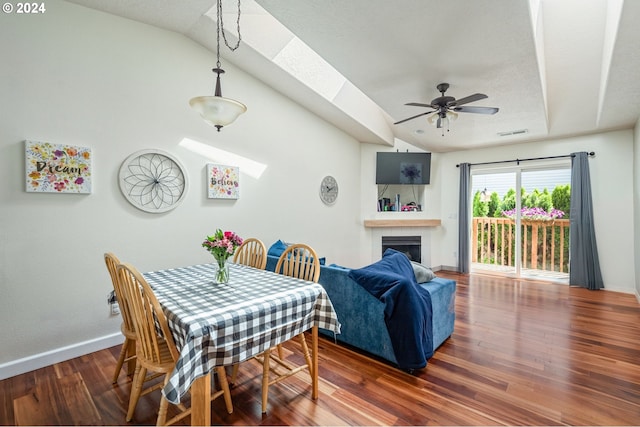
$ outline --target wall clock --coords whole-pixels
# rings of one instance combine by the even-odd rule
[[[188,181],[184,168],[178,160],[169,153],[153,149],[134,152],[122,164],[119,173],[119,182],[121,191],[125,198],[135,207],[148,213],[162,213],[173,209],[181,203],[186,194],[188,187]]]
[[[338,184],[335,178],[331,176],[327,176],[322,179],[320,190],[320,197],[322,201],[326,204],[330,205],[334,203],[338,196],[339,191]]]

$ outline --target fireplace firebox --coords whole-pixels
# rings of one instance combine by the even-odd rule
[[[391,248],[406,254],[410,260],[420,263],[421,261],[421,236],[382,236],[382,255],[389,248]]]

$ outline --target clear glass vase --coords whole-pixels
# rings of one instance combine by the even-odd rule
[[[228,283],[229,279],[229,264],[224,261],[217,261],[214,265],[214,271],[213,280],[215,284],[224,284]]]

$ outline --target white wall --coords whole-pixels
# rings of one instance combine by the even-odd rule
[[[220,133],[203,122],[187,103],[192,96],[213,94],[215,55],[181,35],[64,2],[49,0],[44,15],[0,14],[0,104],[0,290],[1,342],[7,343],[0,353],[0,371],[10,372],[14,362],[83,342],[107,337],[119,341],[119,317],[109,315],[106,297],[111,286],[102,255],[108,250],[144,271],[211,261],[200,242],[218,227],[233,230],[245,237],[256,236],[269,245],[279,238],[308,243],[330,261],[349,265],[365,245],[363,229],[357,226],[360,210],[360,148],[358,142],[230,64],[225,63],[224,95],[246,102],[249,111]],[[122,162],[131,152],[152,147],[173,153],[186,167],[190,184],[188,195],[179,207],[165,214],[147,214],[131,206],[120,193],[116,176]],[[92,147],[93,160],[93,192],[89,195],[25,193],[24,139]],[[206,199],[205,172],[206,159],[177,145],[186,137],[245,156],[269,165],[259,180],[241,173],[240,200],[234,201]],[[341,192],[336,205],[327,208],[318,197],[321,178],[330,173],[337,178]]]
[[[597,155],[589,160],[592,189],[595,228],[600,264],[606,289],[632,293],[636,285],[636,279],[634,247],[634,207],[634,136],[632,130],[625,130],[558,140],[542,141],[523,144],[442,154],[439,158],[440,182],[442,183],[440,213],[444,224],[437,231],[432,241],[435,246],[432,251],[434,265],[457,266],[457,260],[454,254],[458,248],[458,198],[459,170],[455,165],[464,162],[475,163],[492,161],[563,155],[579,151],[594,151]]]
[[[634,130],[634,143],[633,166],[633,184],[634,219],[634,247],[635,281],[635,293],[639,302],[640,300],[640,118],[636,123]]]

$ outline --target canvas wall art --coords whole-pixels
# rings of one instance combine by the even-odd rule
[[[239,199],[239,167],[214,164],[207,164],[208,190],[208,198],[223,199]]]
[[[66,193],[87,194],[91,193],[92,161],[91,148],[37,141],[25,141],[26,175],[26,192],[53,193]]]

